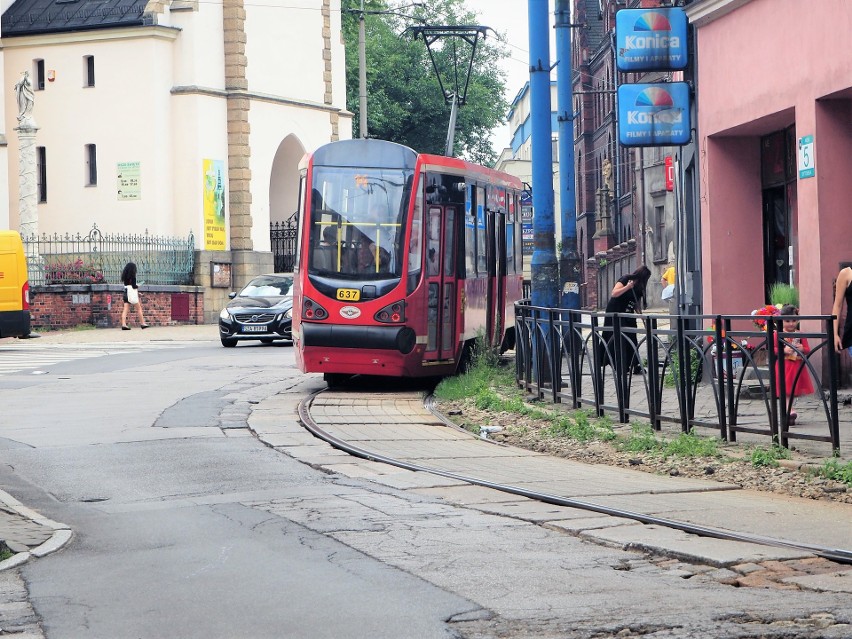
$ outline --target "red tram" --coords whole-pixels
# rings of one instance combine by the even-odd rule
[[[322,372],[329,384],[349,375],[362,374],[401,377],[440,376],[454,373],[480,335],[493,347],[511,348],[514,343],[514,302],[522,297],[522,240],[519,201],[522,184],[516,177],[453,158],[417,153],[405,146],[384,141],[358,139],[325,144],[302,161],[300,189],[300,239],[295,271],[293,333],[297,363],[303,372]]]

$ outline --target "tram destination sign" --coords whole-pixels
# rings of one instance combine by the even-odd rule
[[[616,13],[616,62],[618,71],[627,72],[666,70],[681,70],[686,68],[688,59],[687,46],[687,20],[683,8],[661,8],[659,9],[623,9]]]
[[[690,113],[690,92],[688,84],[683,82],[653,84],[625,84],[618,87],[618,125],[619,143],[627,147],[683,145],[689,143],[691,136]]]

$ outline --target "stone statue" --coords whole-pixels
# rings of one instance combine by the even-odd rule
[[[609,159],[604,159],[602,163],[603,187],[611,191],[613,187],[612,180],[612,167],[611,163]]]
[[[31,119],[34,101],[34,95],[31,83],[29,77],[29,71],[22,71],[21,77],[14,87],[16,94],[19,113],[17,117],[18,121],[22,123]]]

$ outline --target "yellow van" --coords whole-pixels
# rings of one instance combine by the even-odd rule
[[[27,266],[23,243],[20,235],[17,231],[5,230],[0,230],[0,338],[11,337],[26,337],[30,335],[30,313],[29,286]]]

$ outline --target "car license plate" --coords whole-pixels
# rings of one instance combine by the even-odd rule
[[[347,289],[342,288],[338,289],[337,288],[336,297],[338,300],[347,301],[358,301],[360,298],[360,289]]]
[[[268,327],[264,325],[250,325],[248,326],[243,326],[242,329],[243,332],[250,332],[263,333],[268,331]]]

